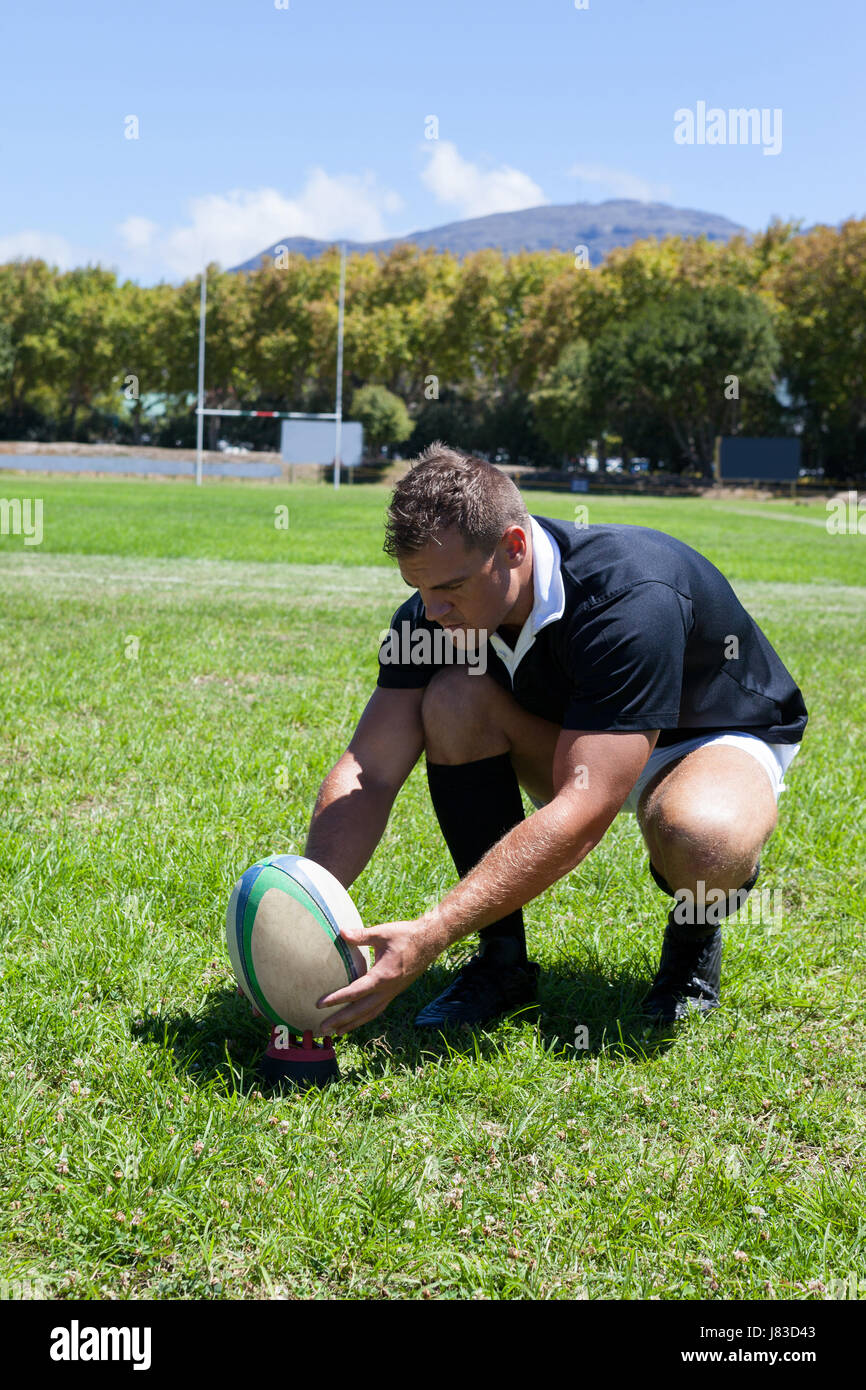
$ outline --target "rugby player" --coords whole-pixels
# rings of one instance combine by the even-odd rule
[[[432,804],[460,881],[418,919],[379,925],[347,937],[375,947],[375,964],[367,975],[318,1002],[343,1006],[329,1027],[337,1035],[374,1019],[450,945],[477,933],[479,949],[443,992],[416,1017],[416,1027],[481,1026],[534,1003],[539,969],[527,956],[522,908],[583,861],[621,811],[636,814],[655,884],[675,901],[665,926],[658,971],[642,1007],[649,1018],[666,1025],[717,1008],[720,999],[722,919],[740,907],[758,878],[761,851],[776,826],[778,798],[807,723],[807,710],[796,682],[720,571],[694,549],[660,531],[633,525],[579,525],[528,514],[522,495],[501,469],[437,442],[424,451],[395,489],[387,516],[385,546],[413,593],[398,609],[380,649],[378,682],[346,751],[325,778],[318,795],[305,851],[348,887],[365,867],[381,838],[399,790],[423,751]],[[537,809],[525,817],[521,785]],[[448,643],[428,640],[442,628],[452,633]]]

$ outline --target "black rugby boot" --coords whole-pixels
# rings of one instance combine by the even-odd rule
[[[685,1019],[691,1009],[696,1009],[705,1016],[720,1005],[722,938],[721,926],[699,934],[694,929],[677,925],[670,914],[665,930],[659,967],[652,987],[642,1006],[642,1012],[660,1024],[672,1024]]]
[[[449,986],[415,1017],[414,1026],[419,1029],[435,1029],[449,1026],[483,1027],[506,1015],[534,1004],[537,996],[538,964],[526,960],[515,941],[505,938],[492,938],[481,942],[480,949],[463,967]]]

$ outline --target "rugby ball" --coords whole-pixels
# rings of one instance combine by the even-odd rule
[[[298,1035],[310,1030],[317,1037],[327,1033],[327,1022],[342,1006],[319,1010],[315,1001],[363,976],[370,967],[369,948],[352,946],[341,937],[342,926],[362,927],[361,919],[347,891],[329,871],[308,858],[286,854],[265,858],[249,868],[234,886],[226,914],[226,940],[233,971],[244,994],[273,1025],[285,1025]]]

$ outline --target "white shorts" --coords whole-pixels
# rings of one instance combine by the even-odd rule
[[[725,745],[740,748],[758,761],[767,773],[777,802],[784,787],[784,778],[788,768],[799,750],[800,744],[769,744],[754,735],[736,732],[695,737],[675,744],[654,749],[638,779],[621,809],[632,813],[636,812],[640,796],[651,779],[661,770],[699,747],[713,745]],[[537,808],[544,804],[531,797]]]

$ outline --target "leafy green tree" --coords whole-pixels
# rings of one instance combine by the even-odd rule
[[[195,383],[186,378],[183,391],[178,391],[175,377],[179,376],[174,361],[176,345],[169,331],[178,290],[165,283],[145,288],[127,280],[117,289],[116,337],[120,382],[118,390],[120,407],[130,420],[134,442],[139,443],[145,428],[154,429],[164,410],[187,408],[187,398]]]
[[[646,240],[615,251],[594,271],[558,251],[505,257],[490,249],[459,259],[402,242],[385,255],[352,255],[346,266],[345,396],[373,384],[407,406],[413,449],[437,437],[478,452],[543,463],[580,449],[590,440],[621,435],[624,448],[708,469],[716,433],[742,430],[767,434],[801,426],[809,458],[841,471],[862,471],[866,450],[866,335],[861,318],[866,285],[866,221],[851,221],[839,229],[819,227],[804,237],[793,223],[775,223],[754,238]],[[92,266],[62,273],[37,259],[0,265],[0,429],[36,436],[90,433],[119,415],[139,438],[145,423],[172,441],[192,424],[198,360],[199,277],[178,286],[117,284],[111,272]],[[311,261],[297,255],[247,275],[208,268],[206,404],[268,409],[331,410],[335,396],[339,248]],[[382,442],[405,442],[406,419],[395,416]]]
[[[791,257],[770,276],[770,284],[782,307],[779,332],[783,357],[783,371],[792,400],[792,413],[800,418],[812,461],[842,473],[863,474],[866,457],[866,330],[863,308],[866,297],[866,220],[851,221],[837,230],[822,225],[794,242]]]
[[[585,340],[578,338],[564,347],[555,366],[543,375],[530,397],[535,413],[538,429],[550,447],[563,458],[582,451],[592,436],[592,424],[589,404],[588,373],[590,350]]]
[[[249,403],[259,408],[291,410],[333,409],[336,372],[336,308],[338,265],[332,256],[328,265],[292,255],[287,264],[273,265],[243,277],[248,309],[244,350],[253,395]],[[316,316],[329,297],[333,299],[333,325],[322,335]],[[320,391],[324,399],[314,403],[314,396]]]
[[[527,394],[518,388],[495,393],[487,401],[479,431],[479,442],[475,449],[495,462],[511,463],[524,466],[555,467],[558,460],[538,428],[533,406]]]
[[[59,405],[56,381],[59,353],[58,272],[39,259],[12,261],[0,267],[0,318],[8,330],[12,361],[7,360],[7,370],[0,387],[4,409],[13,417],[20,417],[27,409],[51,416]]]
[[[410,437],[413,431],[413,423],[404,402],[382,385],[369,384],[354,391],[351,404],[351,416],[362,423],[367,446],[378,453],[382,446],[390,446],[402,443]]]
[[[628,440],[627,428],[636,410],[647,418],[658,417],[667,425],[685,461],[710,475],[716,435],[737,431],[742,404],[752,396],[762,399],[773,392],[780,355],[770,310],[758,295],[720,284],[704,288],[683,284],[623,320],[612,322],[591,345],[588,373],[590,412],[598,433],[614,431]]]
[[[15,347],[13,342],[11,326],[0,318],[0,392],[5,391],[11,379],[15,363]]]
[[[52,384],[57,396],[60,429],[67,438],[76,438],[80,411],[109,408],[116,402],[121,370],[118,346],[119,333],[117,284],[115,274],[98,266],[71,270],[60,275],[57,287],[57,352],[52,368]]]
[[[482,437],[484,414],[482,404],[446,387],[439,398],[426,400],[415,416],[413,432],[407,443],[407,454],[414,457],[433,442],[439,440],[451,447],[461,448],[467,452],[475,452],[483,448]]]

